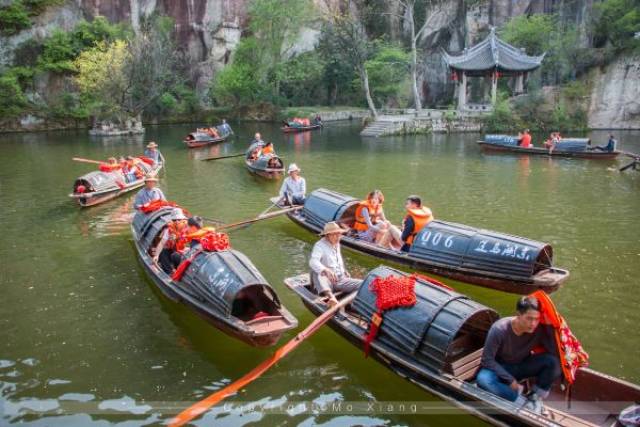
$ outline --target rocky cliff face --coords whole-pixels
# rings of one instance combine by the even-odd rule
[[[603,70],[595,70],[590,78],[593,82],[588,115],[588,127],[604,129],[610,128],[623,129],[640,129],[640,56],[634,57],[623,57],[610,64]]]

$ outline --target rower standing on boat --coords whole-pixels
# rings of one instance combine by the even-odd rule
[[[247,158],[251,160],[256,160],[259,156],[261,151],[265,145],[265,143],[262,139],[260,133],[255,133],[254,138],[251,142],[249,147],[247,151]]]
[[[311,270],[311,281],[319,295],[328,297],[328,304],[331,306],[338,304],[338,302],[333,292],[351,292],[357,289],[361,282],[360,280],[350,278],[350,274],[346,271],[341,253],[340,241],[342,236],[346,231],[335,222],[328,222],[320,234],[321,238],[314,246],[312,252],[309,263]]]
[[[401,239],[404,243],[401,250],[408,253],[416,235],[427,225],[433,220],[433,215],[431,209],[422,205],[422,201],[420,197],[415,195],[412,195],[407,198],[405,205],[407,212],[407,214],[403,221],[403,227]]]
[[[279,193],[280,200],[284,200],[287,205],[304,205],[306,196],[306,182],[304,178],[300,176],[300,168],[295,163],[289,164],[288,173],[288,177],[284,179],[284,180]]]
[[[158,200],[166,200],[166,199],[161,189],[156,187],[158,180],[155,176],[148,176],[145,180],[145,188],[144,188],[138,192],[134,200],[134,209],[140,209],[144,206],[153,201]]]
[[[534,297],[527,296],[519,299],[516,306],[516,316],[502,318],[494,323],[489,330],[485,343],[479,371],[476,380],[480,387],[494,394],[540,414],[543,408],[542,400],[547,397],[554,382],[562,373],[555,342],[551,333],[544,325],[540,325],[541,309],[539,301]],[[519,382],[529,378],[535,378],[535,384],[527,395],[523,395],[523,387]],[[532,354],[532,350],[541,346],[545,348],[545,353]]]
[[[157,166],[156,165],[161,162],[164,162],[164,158],[160,151],[157,149],[158,145],[153,141],[151,141],[147,146],[147,147],[144,152],[144,155],[152,160],[153,160],[153,166]]]
[[[225,136],[232,134],[233,134],[233,131],[229,124],[227,123],[226,119],[222,119],[222,123],[219,127],[221,133]]]

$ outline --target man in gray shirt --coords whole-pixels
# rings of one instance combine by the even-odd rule
[[[540,308],[538,300],[532,297],[521,297],[516,306],[516,316],[503,318],[494,323],[490,329],[484,347],[481,363],[481,368],[476,379],[478,386],[496,395],[520,405],[525,405],[539,414],[542,410],[541,400],[547,397],[553,383],[562,374],[552,330],[548,327],[540,324]],[[522,386],[518,382],[528,378],[535,378],[535,386],[526,399],[522,394]],[[531,354],[533,349],[542,346],[545,353]]]

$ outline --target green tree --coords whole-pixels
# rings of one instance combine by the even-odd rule
[[[387,104],[394,99],[398,105],[398,95],[401,90],[401,86],[406,80],[410,70],[412,60],[410,55],[397,46],[383,44],[377,48],[376,54],[369,60],[365,64],[369,77],[372,89],[372,95],[380,104]]]
[[[0,76],[0,93],[3,93],[0,97],[0,116],[12,117],[21,113],[28,104],[25,96],[20,85],[18,76],[8,73]]]
[[[602,46],[609,42],[616,50],[635,49],[640,48],[640,39],[634,37],[640,30],[640,0],[605,0],[602,2],[594,5],[594,33],[596,46]]]
[[[15,34],[22,30],[31,26],[31,21],[29,17],[29,12],[22,2],[19,0],[13,0],[7,6],[0,8],[0,34],[7,36]]]
[[[313,18],[314,14],[313,3],[309,0],[253,0],[249,7],[250,23],[249,28],[255,39],[258,50],[256,55],[259,59],[258,63],[263,67],[258,76],[261,82],[267,84],[271,87],[274,98],[278,98],[280,94],[280,83],[282,79],[282,68],[283,59],[289,56],[289,50],[293,42],[298,36],[300,30],[304,24]]]
[[[291,59],[282,65],[281,70],[281,93],[288,101],[290,105],[309,105],[317,102],[323,83],[323,78],[326,64],[317,52],[311,51],[299,55]]]

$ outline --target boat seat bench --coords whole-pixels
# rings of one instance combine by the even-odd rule
[[[481,359],[483,351],[483,347],[458,359],[448,363],[444,371],[463,381],[470,381],[474,379],[480,368]]]

